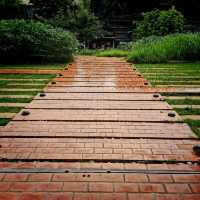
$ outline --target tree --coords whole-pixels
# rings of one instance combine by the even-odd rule
[[[64,10],[66,12],[72,9],[74,9],[74,0],[32,0],[29,2],[33,3],[34,7],[35,13],[42,17],[47,18],[51,18],[55,16],[56,16],[60,9]]]
[[[22,4],[22,0],[0,0],[0,5],[3,6],[16,6],[20,4],[21,2]]]
[[[75,33],[79,40],[83,41],[87,40],[91,40],[97,37],[101,34],[102,30],[102,26],[100,22],[96,16],[92,13],[90,9],[91,5],[91,0],[47,0],[49,1],[43,0],[31,0],[31,1],[34,5],[35,10],[36,14],[46,19],[47,19],[48,22],[57,27],[61,27],[67,30],[69,30]]]
[[[147,12],[143,14],[143,20],[137,23],[135,31],[137,38],[139,38],[151,36],[153,35],[158,36],[163,36],[174,33],[179,33],[183,32],[184,28],[184,22],[185,20],[183,15],[174,8],[176,7],[172,7],[171,9],[164,11],[166,10],[161,11],[157,9],[150,12]]]

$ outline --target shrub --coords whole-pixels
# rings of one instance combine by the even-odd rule
[[[123,42],[125,43],[120,43],[117,47],[118,49],[123,50],[127,50],[127,51],[132,49],[134,42]]]
[[[127,57],[128,53],[128,51],[117,49],[106,49],[108,50],[100,49],[82,49],[80,50],[79,50],[78,54],[81,55],[95,56],[100,57]]]
[[[96,56],[101,57],[127,57],[128,53],[128,51],[116,49],[111,49],[109,50],[105,50],[96,54]]]
[[[189,33],[191,34],[181,34],[169,35],[161,38],[155,41],[150,42],[145,44],[139,43],[135,46],[133,50],[129,53],[128,58],[129,61],[137,63],[159,63],[166,62],[172,60],[200,60],[200,33],[193,33],[195,34]]]
[[[50,25],[44,24],[40,22],[20,20],[0,20],[0,59],[6,61],[14,60],[15,61],[25,61],[29,60],[40,61],[64,61],[68,60],[72,58],[72,54],[77,46],[77,42],[75,38],[71,33],[58,28],[54,28]]]
[[[166,10],[161,11],[157,9],[150,12],[147,12],[143,14],[143,20],[137,23],[136,28],[134,32],[136,33],[136,37],[139,38],[146,37],[154,35],[161,36],[163,36],[174,33],[179,33],[183,32],[184,26],[184,16],[173,7],[172,9],[165,11]]]

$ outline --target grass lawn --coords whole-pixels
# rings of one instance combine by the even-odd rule
[[[19,107],[0,107],[0,113],[16,113],[20,112],[21,108]]]
[[[188,106],[188,108],[176,108],[175,110],[181,115],[200,115],[200,109],[195,109]]]
[[[4,126],[8,123],[10,123],[8,122],[12,119],[8,119],[0,118],[0,126]]]
[[[65,64],[55,64],[49,65],[49,64],[47,65],[43,64],[45,65],[40,64],[42,65],[27,64],[19,65],[1,65],[0,63],[0,69],[35,69],[33,70],[42,69],[57,70],[65,69],[63,68],[67,65]]]
[[[136,67],[153,86],[165,86],[172,85],[176,88],[176,85],[186,85],[190,86],[195,85],[199,85],[200,89],[200,61],[195,63],[179,63],[173,64],[175,63],[159,64],[137,64]],[[200,95],[200,94],[184,93],[164,93],[161,95],[166,96],[166,101],[171,105],[183,105],[187,108],[174,108],[181,116],[188,115],[191,119],[185,120],[190,126],[195,133],[200,137],[200,120],[192,120],[192,116],[193,115],[200,115],[200,109],[191,107],[194,105],[200,105],[200,98],[193,98]],[[182,97],[181,99],[177,98],[177,99],[173,97]]]
[[[50,82],[52,78],[53,78],[57,75],[51,74],[0,74],[0,89],[4,89],[6,91],[0,91],[0,103],[27,103],[31,102],[33,97],[39,92]],[[63,69],[67,65],[61,64],[57,64],[59,65],[53,64],[55,65],[0,65],[0,69],[35,69],[58,70]],[[1,106],[0,109],[0,113],[18,113],[23,108],[19,107],[13,107]],[[12,119],[8,119],[0,118],[0,126],[4,126]],[[24,98],[20,98],[19,94],[20,95],[30,95],[30,97]],[[37,89],[37,91],[27,91],[27,89],[33,89]],[[5,89],[14,89],[14,91],[9,91]],[[13,95],[17,98],[9,97],[9,95]],[[26,89],[26,91],[23,91],[23,89]]]
[[[35,80],[40,79],[49,79],[55,77],[55,75],[51,74],[0,74],[0,79],[37,79]]]
[[[195,133],[196,133],[199,138],[200,138],[200,121],[198,120],[193,120],[187,119],[189,120],[185,120],[190,126]]]
[[[19,95],[28,95],[33,96],[37,95],[38,92],[36,91],[19,91],[15,90],[17,91],[0,91],[0,95],[16,95],[14,96]]]
[[[167,102],[172,105],[200,105],[200,99],[191,99],[187,97],[188,98],[182,99],[167,99]]]
[[[0,98],[0,103],[27,103],[31,102],[32,98]]]
[[[143,74],[144,74],[145,78],[150,81],[153,86],[160,85],[188,85],[200,85],[200,63],[198,62],[196,63],[187,63],[167,64],[137,64],[136,66],[139,71]]]
[[[124,50],[116,49],[109,49],[105,50],[101,49],[96,50],[94,49],[95,50],[91,49],[83,49],[79,51],[78,54],[79,55],[93,56],[102,57],[127,57],[128,55],[128,51]]]

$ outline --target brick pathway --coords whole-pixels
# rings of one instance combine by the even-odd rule
[[[0,200],[137,200],[200,200],[200,175],[199,158],[192,152],[192,147],[199,142],[191,130],[157,92],[160,90],[152,89],[141,75],[122,59],[112,58],[79,57],[67,70],[62,71],[62,75],[58,75],[44,90],[45,96],[39,95],[20,113],[5,127],[0,129]],[[168,113],[175,113],[175,117],[170,117]],[[28,111],[27,115],[22,115],[24,111]]]

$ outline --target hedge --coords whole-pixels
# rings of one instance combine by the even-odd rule
[[[28,20],[0,20],[0,57],[1,61],[6,62],[15,61],[13,62],[20,61],[65,61],[72,59],[73,53],[77,47],[78,43],[74,35],[69,32],[59,28],[55,28],[51,25],[31,20],[27,21]]]

